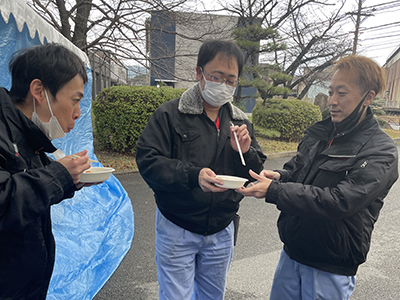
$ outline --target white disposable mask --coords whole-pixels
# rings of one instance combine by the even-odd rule
[[[46,90],[44,90],[45,92],[46,99],[48,104],[51,115],[52,115],[49,121],[50,122],[44,122],[40,119],[36,113],[35,100],[36,99],[33,99],[34,111],[32,114],[32,122],[51,140],[57,139],[65,136],[65,133],[62,128],[56,117],[53,115],[48,96]]]
[[[237,87],[229,86],[223,83],[219,83],[206,80],[203,73],[203,77],[205,81],[205,84],[203,92],[200,87],[200,90],[204,100],[209,104],[212,106],[216,107],[220,107],[226,103],[232,101],[234,93]]]

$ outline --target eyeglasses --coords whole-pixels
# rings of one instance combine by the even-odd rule
[[[202,68],[202,70],[209,78],[210,76],[211,81],[214,82],[221,84],[224,83],[227,85],[235,87],[238,83],[239,85],[240,80],[233,80],[223,79],[210,74],[207,72]]]

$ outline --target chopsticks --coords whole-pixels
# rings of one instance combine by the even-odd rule
[[[58,160],[66,156],[62,150],[61,149],[57,149],[53,154],[56,159],[57,160]],[[80,156],[75,154],[73,154],[69,156],[73,159],[78,158],[80,158]],[[89,158],[89,163],[97,162],[95,163],[99,162],[98,161],[90,159]]]
[[[242,166],[246,166],[245,162],[241,149],[240,144],[239,144],[236,132],[234,132],[234,135],[236,143],[238,149],[242,164],[244,165]],[[235,126],[231,120],[230,122],[231,126]]]
[[[70,157],[75,158],[80,158],[80,156],[75,154],[71,155],[70,156]],[[97,162],[95,163],[99,162],[98,161],[90,159],[89,158],[89,163]]]

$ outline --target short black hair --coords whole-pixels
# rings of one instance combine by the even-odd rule
[[[203,68],[206,64],[214,59],[217,54],[221,53],[229,58],[236,58],[238,65],[238,76],[240,77],[243,67],[244,61],[243,54],[239,47],[235,44],[233,42],[220,40],[209,40],[204,42],[200,48],[198,55],[197,66]]]
[[[9,64],[9,70],[11,74],[12,84],[10,91],[10,96],[15,103],[23,103],[29,90],[31,82],[35,79],[40,79],[44,87],[48,88],[50,92],[54,97],[60,89],[78,74],[82,77],[84,84],[88,81],[85,65],[81,59],[74,53],[61,45],[53,43],[40,45],[22,49],[14,53],[11,58]]]

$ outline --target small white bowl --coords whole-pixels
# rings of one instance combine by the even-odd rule
[[[90,183],[101,182],[107,180],[115,169],[107,167],[92,167],[84,171],[80,178],[80,182],[85,183]]]
[[[248,179],[234,176],[222,175],[218,175],[215,177],[223,182],[223,185],[215,184],[216,186],[231,189],[236,189],[241,187],[245,184],[244,183],[248,181]]]

